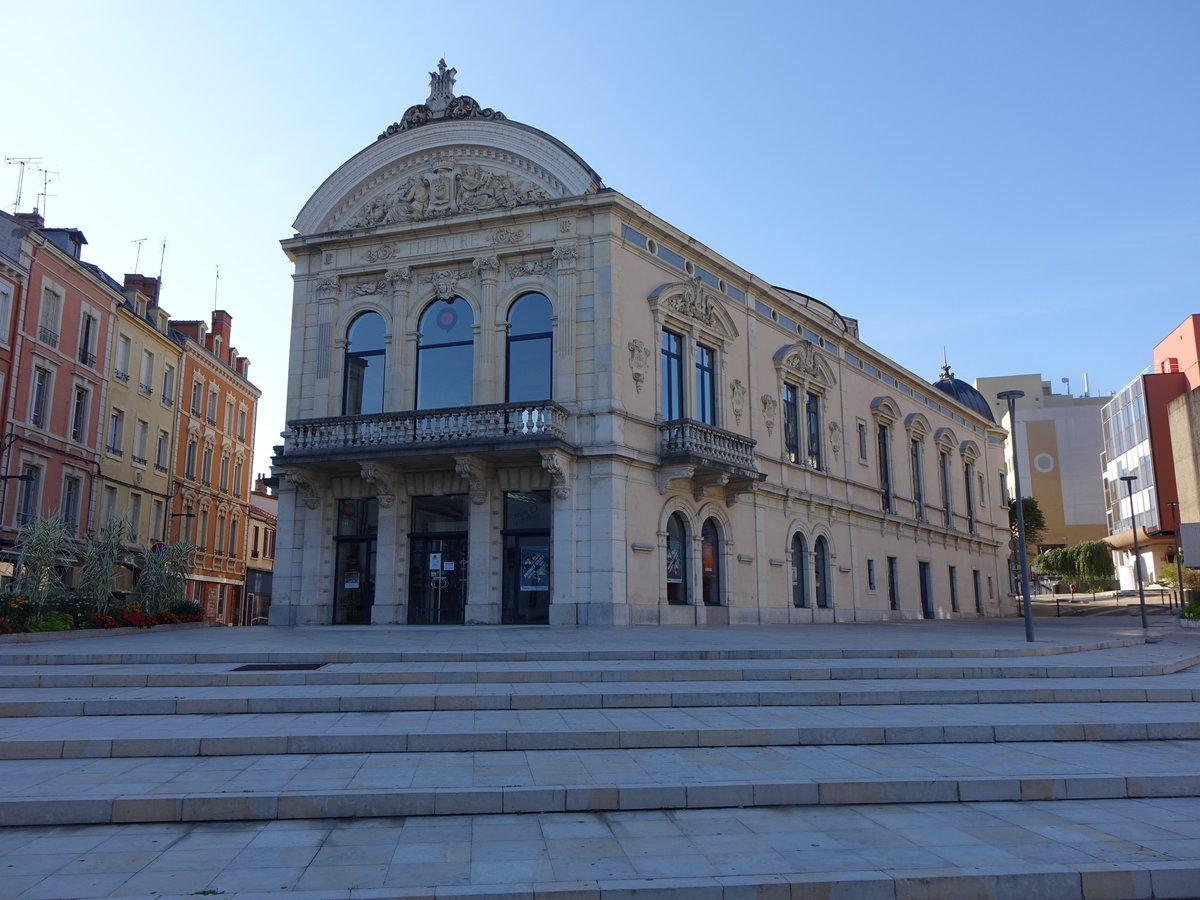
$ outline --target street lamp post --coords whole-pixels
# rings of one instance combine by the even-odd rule
[[[1139,544],[1137,533],[1136,514],[1134,510],[1132,492],[1132,483],[1137,480],[1137,475],[1123,475],[1118,478],[1125,483],[1127,488],[1127,494],[1130,506],[1131,529],[1133,536],[1134,566],[1139,595],[1141,625],[1144,630],[1148,628],[1143,581],[1141,573]]]
[[[1018,533],[1017,537],[1024,624],[1027,642],[1034,642],[1034,636],[1028,574],[1027,556],[1019,464],[1016,441],[1015,401],[1025,396],[1024,392],[1019,390],[1009,390],[997,393],[997,398],[1007,402],[1010,430],[1010,437],[1012,441],[1015,499],[1014,504],[1016,511]]]
[[[1183,587],[1184,569],[1180,547],[1178,501],[1167,501],[1166,505],[1172,508],[1174,547],[1174,562],[1176,574],[1176,594],[1181,612],[1184,605],[1183,596]]]

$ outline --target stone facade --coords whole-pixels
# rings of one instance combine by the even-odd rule
[[[611,189],[579,157],[550,136],[453,94],[454,71],[443,66],[433,76],[431,96],[330,176],[304,207],[284,248],[295,265],[286,430],[273,462],[281,505],[270,623],[752,624],[1005,614],[1012,609],[1002,590],[1008,521],[1000,497],[1004,432],[978,412],[953,400],[860,341],[857,323],[810,296],[770,286]]]

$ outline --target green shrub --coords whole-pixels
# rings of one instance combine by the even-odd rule
[[[45,632],[66,631],[74,629],[74,620],[72,616],[64,612],[55,610],[48,612],[38,620],[29,623],[27,630],[31,632]]]
[[[1190,620],[1200,620],[1200,600],[1191,600],[1180,614],[1179,618]]]

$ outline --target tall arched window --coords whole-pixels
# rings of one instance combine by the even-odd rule
[[[680,513],[675,513],[670,516],[667,526],[666,557],[666,583],[668,604],[688,604],[688,538],[686,525]]]
[[[541,401],[551,398],[552,350],[552,307],[548,298],[539,293],[527,293],[518,298],[509,309],[506,363],[506,402]]]
[[[814,585],[815,605],[819,608],[830,608],[830,561],[827,541],[824,536],[818,536],[814,542]]]
[[[807,542],[802,534],[796,533],[792,539],[791,549],[792,553],[792,598],[794,607],[803,608],[809,606],[808,591],[808,555]]]
[[[354,319],[348,328],[344,376],[343,401],[342,415],[354,415],[378,413],[383,411],[385,355],[385,323],[383,317],[374,312],[365,312]]]
[[[420,319],[417,355],[416,408],[421,409],[467,406],[472,403],[473,375],[473,313],[469,304],[459,296],[449,301],[435,301],[426,308]]]
[[[703,523],[701,535],[702,555],[702,599],[705,606],[721,606],[720,562],[721,556],[721,540],[718,525],[711,517]]]

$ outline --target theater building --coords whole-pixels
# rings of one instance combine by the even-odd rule
[[[546,624],[769,624],[997,615],[1012,611],[1001,591],[1009,534],[1000,492],[1004,437],[979,392],[949,374],[933,385],[859,341],[857,322],[806,294],[771,286],[606,185],[582,159],[553,137],[454,93],[455,71],[439,64],[429,96],[328,177],[302,209],[283,248],[294,262],[287,424],[272,466],[281,502],[270,623]]]

